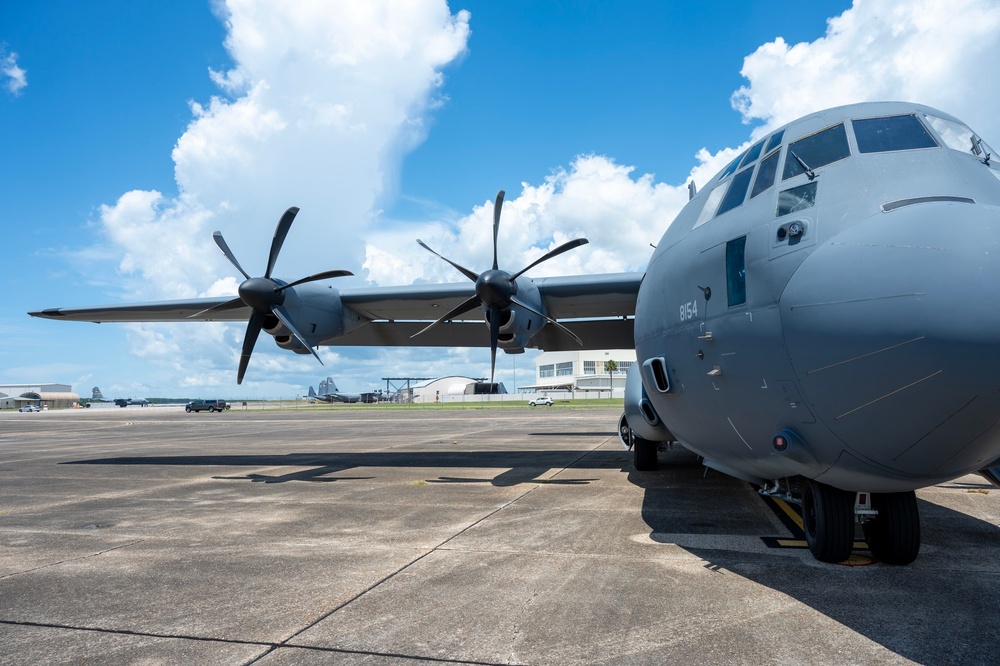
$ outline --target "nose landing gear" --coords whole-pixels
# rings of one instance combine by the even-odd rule
[[[803,480],[800,493],[803,531],[807,545],[815,558],[823,562],[838,563],[847,560],[854,548],[855,523],[860,523],[869,549],[876,560],[884,564],[905,565],[912,563],[919,553],[921,535],[916,497],[913,491],[894,493],[859,493],[843,490],[812,480]],[[767,487],[761,490],[762,494],[797,503],[788,490],[783,490],[780,482],[776,482],[773,488]]]

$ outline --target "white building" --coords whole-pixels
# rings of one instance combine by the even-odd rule
[[[534,384],[520,388],[544,393],[561,392],[596,394],[603,392],[606,397],[610,388],[614,397],[623,397],[627,370],[636,360],[636,352],[632,349],[612,350],[542,352],[536,359],[536,378]]]

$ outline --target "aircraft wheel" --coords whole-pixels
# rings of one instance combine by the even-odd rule
[[[656,442],[643,439],[637,436],[634,436],[633,452],[634,466],[637,471],[655,471],[658,467],[658,443]]]
[[[850,556],[854,539],[854,522],[853,518],[855,494],[832,487],[809,479],[803,488],[802,499],[803,527],[809,549],[817,560],[832,563],[842,562]]]
[[[863,524],[865,537],[873,556],[880,562],[895,565],[906,565],[912,563],[918,555],[921,539],[918,508],[914,491],[895,493],[877,493],[872,495],[872,507],[878,511],[878,517]]]
[[[628,424],[626,415],[624,412],[620,418],[618,424],[618,433],[621,443],[628,449],[632,448],[633,437],[631,429]]]

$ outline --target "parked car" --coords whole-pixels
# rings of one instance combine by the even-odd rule
[[[551,397],[547,395],[536,397],[528,401],[528,406],[550,406],[554,405],[554,401]]]
[[[212,399],[210,400],[195,400],[188,403],[185,408],[185,411],[189,413],[193,411],[198,412],[205,410],[212,412],[220,412],[229,409],[230,405],[226,401],[218,399]]]
[[[38,412],[42,411],[39,406],[31,405],[24,405],[17,410],[20,412]]]

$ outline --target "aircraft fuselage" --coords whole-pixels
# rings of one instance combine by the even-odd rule
[[[898,492],[927,486],[990,466],[1000,455],[1000,175],[982,143],[978,155],[970,148],[978,137],[953,117],[927,107],[898,103],[870,103],[838,108],[810,115],[764,137],[694,196],[666,231],[650,261],[636,304],[636,351],[649,401],[677,441],[705,457],[706,465],[757,482],[800,475],[847,491]],[[669,390],[651,380],[649,361],[661,363],[669,378]],[[790,445],[781,453],[772,444],[777,435]]]

